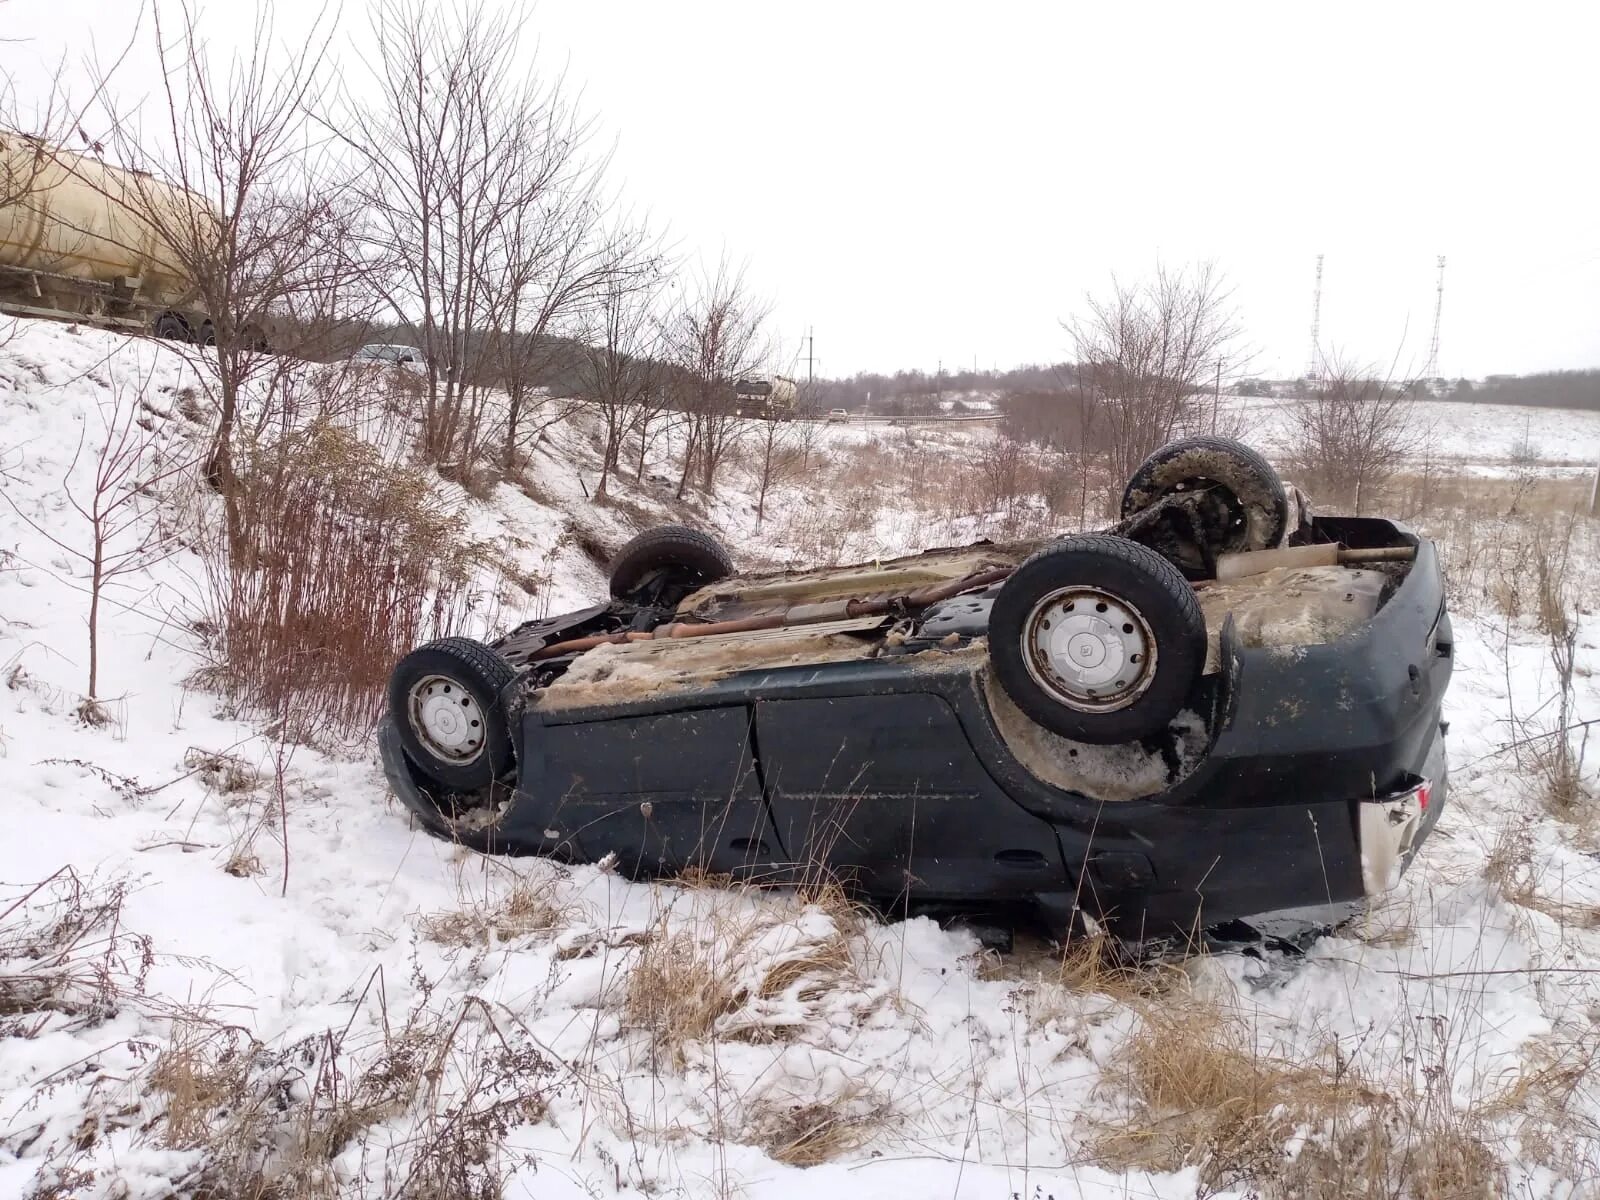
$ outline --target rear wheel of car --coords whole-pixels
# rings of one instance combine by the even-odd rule
[[[1175,441],[1151,454],[1135,471],[1125,487],[1120,510],[1125,522],[1170,496],[1199,493],[1191,510],[1198,519],[1205,546],[1211,555],[1267,549],[1278,545],[1288,525],[1288,501],[1284,486],[1272,466],[1253,449],[1235,440],[1204,435]],[[1192,526],[1174,524],[1175,535],[1163,540],[1150,539],[1153,544],[1192,576],[1206,567],[1206,552],[1195,543]]]
[[[618,552],[610,568],[610,594],[617,599],[648,599],[658,603],[667,590],[686,595],[689,591],[732,575],[735,568],[727,551],[714,537],[683,525],[666,525],[644,531],[631,540]]]
[[[1204,621],[1192,588],[1175,566],[1149,548],[1120,537],[1098,534],[1066,538],[1033,554],[1005,581],[992,607],[989,624],[989,655],[998,684],[1025,715],[1056,734],[1084,743],[1109,744],[1135,740],[1163,729],[1180,710],[1204,666],[1206,639]]]
[[[389,710],[408,758],[433,782],[455,790],[472,791],[486,786],[512,766],[514,758],[507,714],[501,695],[515,677],[515,670],[502,656],[480,642],[458,637],[435,641],[415,650],[403,658],[392,673],[388,687]]]

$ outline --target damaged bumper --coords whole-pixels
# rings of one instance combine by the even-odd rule
[[[1408,780],[1406,786],[1385,796],[1361,801],[1358,805],[1358,830],[1363,891],[1369,897],[1394,889],[1418,848],[1437,821],[1445,800],[1447,785],[1443,728],[1429,756],[1425,774]]]

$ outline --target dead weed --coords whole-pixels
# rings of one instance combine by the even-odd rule
[[[1242,1187],[1268,1200],[1319,1200],[1376,1195],[1434,1200],[1487,1200],[1501,1194],[1503,1172],[1474,1119],[1429,1096],[1394,1096],[1361,1079],[1344,1060],[1298,1062],[1258,1052],[1239,1021],[1199,1003],[1142,1010],[1143,1025],[1125,1049],[1122,1083],[1133,1105],[1128,1117],[1096,1138],[1095,1151],[1108,1166],[1163,1171],[1195,1168],[1206,1192]]]

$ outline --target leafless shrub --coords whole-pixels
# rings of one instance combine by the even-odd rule
[[[1104,447],[1111,474],[1119,486],[1149,454],[1183,430],[1203,428],[1206,386],[1220,359],[1228,358],[1239,332],[1223,277],[1209,262],[1181,272],[1159,267],[1149,281],[1133,288],[1114,282],[1109,297],[1088,299],[1088,316],[1067,324],[1078,358],[1075,385],[1083,421],[1093,424],[1093,439]]]
[[[1545,801],[1556,813],[1570,815],[1585,797],[1583,749],[1573,746],[1576,702],[1574,678],[1581,621],[1567,581],[1572,530],[1569,523],[1564,539],[1541,543],[1534,561],[1537,595],[1536,621],[1546,637],[1555,690],[1555,707],[1552,727],[1531,736],[1528,743],[1529,755],[1542,782]]]
[[[241,541],[233,554],[211,553],[208,563],[219,659],[226,667],[223,684],[234,701],[277,718],[285,737],[326,741],[369,729],[381,707],[382,689],[394,662],[427,636],[447,631],[464,603],[476,557],[457,507],[440,498],[427,470],[394,464],[377,446],[320,415],[304,426],[287,428],[247,448],[240,463],[238,497]]]
[[[55,1013],[68,1018],[67,1028],[94,1026],[115,1014],[126,1000],[144,995],[145,978],[154,960],[149,939],[127,932],[121,924],[127,885],[120,881],[101,883],[85,880],[69,865],[15,895],[0,908],[0,1030],[8,1036],[35,1036]]]
[[[1321,500],[1349,505],[1357,516],[1371,511],[1389,480],[1402,469],[1406,457],[1418,447],[1412,397],[1407,386],[1350,363],[1336,360],[1326,364],[1312,396],[1300,402],[1294,412],[1294,440],[1290,456],[1298,481]]]

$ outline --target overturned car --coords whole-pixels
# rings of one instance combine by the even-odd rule
[[[428,830],[486,852],[531,852],[587,862],[610,856],[634,875],[700,870],[779,885],[830,879],[891,910],[973,915],[1028,908],[1059,932],[1088,917],[1131,940],[1192,936],[1209,928],[1326,913],[1392,887],[1439,816],[1446,790],[1442,700],[1451,671],[1452,634],[1432,544],[1390,520],[1315,515],[1258,454],[1234,441],[1194,437],[1158,450],[1129,481],[1112,531],[1017,544],[986,543],[816,571],[740,575],[715,539],[679,525],[641,533],[613,561],[609,600],[572,614],[522,624],[490,645],[453,637],[416,649],[395,667],[378,742],[392,788]]]

